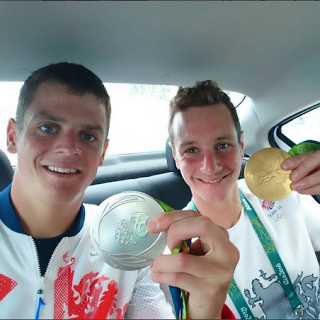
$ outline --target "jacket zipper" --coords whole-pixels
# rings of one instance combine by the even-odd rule
[[[46,269],[44,276],[41,275],[41,273],[39,257],[36,245],[34,240],[30,235],[30,237],[35,249],[37,262],[39,276],[40,278],[40,287],[37,292],[38,300],[38,305],[36,311],[35,319],[39,319],[39,317],[42,306],[45,306],[46,304],[43,299],[43,290],[45,279],[47,275],[49,269],[51,265],[53,258],[59,247],[60,247],[63,240],[62,238],[52,254]]]

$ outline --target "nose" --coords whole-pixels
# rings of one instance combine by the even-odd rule
[[[202,158],[200,170],[203,172],[210,173],[210,174],[218,172],[222,169],[221,163],[217,155],[215,155],[211,150],[205,152]]]
[[[61,154],[70,156],[73,155],[81,155],[81,150],[79,147],[79,138],[77,134],[77,133],[72,130],[65,132],[58,137],[57,138],[54,148],[54,152],[57,154]]]

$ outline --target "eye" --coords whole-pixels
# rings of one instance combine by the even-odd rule
[[[231,146],[227,143],[223,143],[218,145],[218,150],[228,149],[227,148]]]
[[[188,153],[192,154],[197,152],[197,149],[195,148],[190,148],[186,150],[186,153]]]
[[[97,140],[96,137],[90,134],[84,133],[86,134],[82,134],[81,136],[83,139],[87,141],[92,142],[96,140]]]
[[[49,125],[42,125],[41,127],[40,125],[40,130],[42,130],[44,132],[50,133],[54,132],[54,127]]]

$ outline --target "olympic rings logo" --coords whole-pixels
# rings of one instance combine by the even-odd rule
[[[115,230],[115,238],[120,244],[124,245],[128,245],[129,243],[125,236],[121,231],[119,228]]]
[[[285,218],[285,213],[277,213],[273,218],[274,221],[277,222]]]
[[[133,245],[136,245],[138,243],[133,234],[133,232],[128,226],[126,220],[124,220],[124,219],[119,222],[120,227],[115,230],[115,238],[119,244],[127,246],[128,245],[130,241]]]

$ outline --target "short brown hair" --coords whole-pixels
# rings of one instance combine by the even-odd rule
[[[24,115],[35,97],[37,90],[42,83],[49,82],[64,85],[67,87],[70,93],[79,95],[92,94],[101,100],[104,105],[106,113],[106,135],[105,139],[107,139],[110,124],[111,110],[110,98],[100,78],[91,71],[82,65],[65,62],[59,62],[61,63],[51,64],[33,72],[24,83],[21,89],[16,114],[16,118],[18,130],[22,130],[23,126]]]
[[[169,137],[172,145],[174,145],[172,128],[172,124],[174,116],[179,112],[186,110],[192,107],[201,107],[213,105],[216,105],[220,103],[224,103],[231,113],[232,118],[233,118],[238,137],[238,141],[240,142],[241,136],[241,128],[238,116],[235,108],[228,95],[220,89],[219,85],[216,81],[208,80],[203,81],[199,81],[192,87],[179,87],[176,96],[170,101],[169,120],[168,130],[169,132]]]

